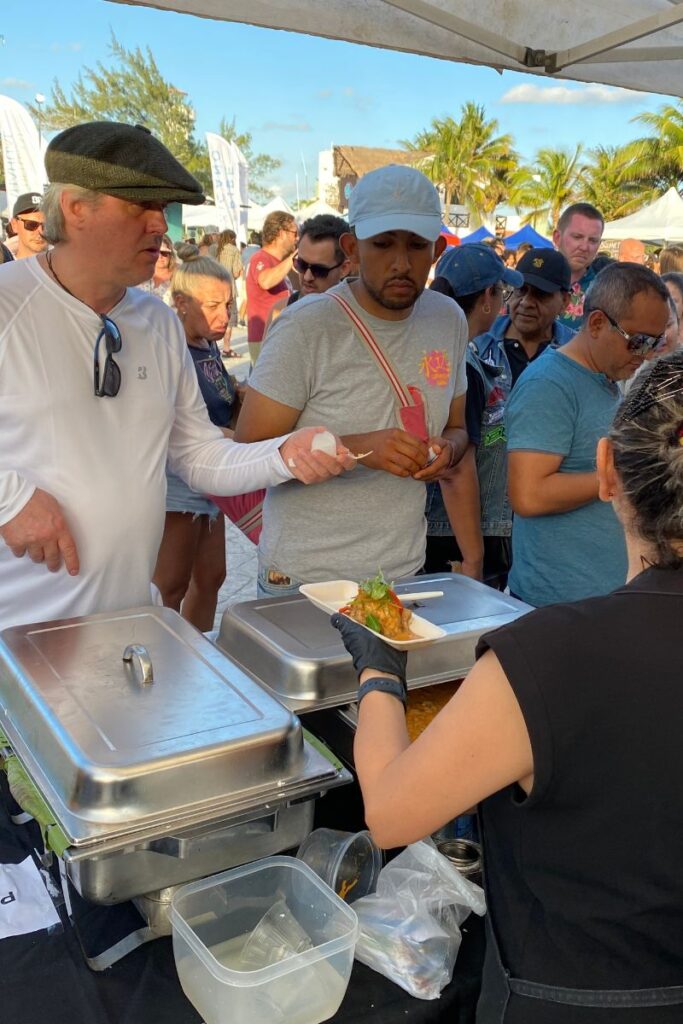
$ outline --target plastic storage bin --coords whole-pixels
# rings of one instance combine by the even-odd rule
[[[356,914],[325,885],[305,863],[290,857],[272,857],[230,870],[178,889],[170,910],[175,961],[183,991],[207,1024],[318,1024],[334,1015],[341,1002],[349,981],[359,927]],[[245,944],[266,914],[281,901],[310,940],[310,947],[259,969],[249,969],[241,960]]]

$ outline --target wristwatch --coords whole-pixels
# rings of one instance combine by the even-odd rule
[[[395,697],[401,701],[405,709],[407,706],[407,687],[405,683],[399,680],[379,676],[368,679],[359,686],[357,700],[359,704],[368,693],[375,691],[387,693]]]

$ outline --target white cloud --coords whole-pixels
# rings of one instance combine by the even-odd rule
[[[76,53],[81,51],[83,48],[83,43],[78,41],[75,41],[66,43],[56,42],[51,43],[49,48],[52,53],[59,53],[64,51]]]
[[[636,103],[645,99],[645,95],[625,89],[596,84],[574,87],[563,85],[546,86],[533,84],[522,84],[513,87],[502,96],[499,102],[507,104],[587,105]]]
[[[10,89],[31,89],[34,87],[34,83],[22,79],[10,77],[6,77],[1,79],[0,80],[0,87]]]

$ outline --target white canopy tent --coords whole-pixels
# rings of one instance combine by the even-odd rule
[[[673,186],[661,197],[632,215],[605,224],[604,238],[616,240],[631,238],[658,243],[683,241],[683,200]]]
[[[254,204],[249,208],[248,223],[249,230],[260,230],[268,214],[275,211],[281,211],[289,213],[293,218],[295,215],[293,211],[281,196],[276,196],[266,204],[259,207]]]
[[[297,222],[300,224],[312,217],[325,214],[340,217],[340,212],[322,200],[317,200],[303,207],[295,214]]]
[[[609,4],[602,0],[556,0],[551,5],[538,0],[339,0],[137,0],[112,0],[223,20],[285,30],[431,56],[442,59],[530,73],[683,96],[683,0],[618,0]]]

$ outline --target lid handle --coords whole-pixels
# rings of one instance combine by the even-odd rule
[[[123,653],[122,660],[128,663],[132,663],[135,658],[141,675],[141,684],[146,685],[150,684],[154,681],[152,661],[148,651],[145,646],[138,644],[131,644],[126,647]]]

